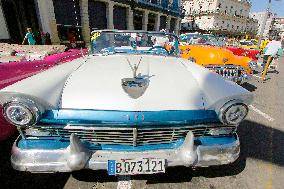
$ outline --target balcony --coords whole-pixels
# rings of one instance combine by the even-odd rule
[[[165,10],[166,11],[175,13],[179,15],[183,14],[182,13],[182,9],[183,11],[182,7],[179,6],[178,1],[179,0],[173,0],[173,3],[171,4],[170,5],[169,0],[138,0],[138,4],[139,3],[150,6]]]

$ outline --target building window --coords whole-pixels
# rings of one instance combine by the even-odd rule
[[[134,10],[133,16],[134,16],[133,22],[134,26],[134,29],[137,30],[142,30],[143,14],[143,12],[138,10]]]
[[[113,13],[113,17],[114,29],[125,30],[127,29],[127,24],[126,17],[127,9],[124,7],[118,6],[114,6]]]
[[[59,37],[61,41],[67,41],[65,40],[73,41],[84,40],[82,39],[81,30],[81,16],[80,11],[79,0],[69,1],[71,0],[53,0],[54,8],[55,15],[58,33]]]
[[[168,17],[164,16],[160,16],[160,29],[159,27],[160,31],[162,29],[166,29],[166,18]]]
[[[107,27],[106,9],[106,4],[103,2],[96,1],[90,0],[92,1],[88,1],[88,9],[89,17],[90,27],[92,30],[97,29],[106,29]]]
[[[155,25],[156,15],[152,13],[149,13],[148,17],[148,21],[147,30],[150,31],[155,31]]]
[[[170,22],[170,31],[168,32],[174,32],[176,21],[175,17],[174,19],[173,17]]]

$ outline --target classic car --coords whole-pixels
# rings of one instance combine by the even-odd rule
[[[200,35],[197,39],[193,41],[185,34],[180,37],[180,39],[182,42],[180,46],[181,56],[186,59],[190,60],[211,70],[223,76],[225,79],[233,81],[240,84],[251,78],[252,71],[256,67],[257,63],[253,60],[247,57],[234,55],[232,52],[224,48],[222,41],[217,40],[212,37]]]
[[[245,49],[257,49],[257,45],[252,42],[253,41],[247,40],[240,40],[241,47]]]
[[[16,82],[46,70],[55,66],[55,65],[62,64],[69,61],[73,60],[82,56],[82,52],[79,50],[68,50],[70,51],[54,54],[46,57],[42,60],[29,61],[13,62],[0,63],[0,89],[1,89]],[[0,141],[2,141],[13,134],[16,130],[16,128],[10,124],[7,123],[3,117],[2,112],[1,110],[0,115]],[[85,49],[83,53],[86,53]],[[2,108],[1,106],[0,104],[0,108]]]
[[[226,46],[226,50],[227,49],[233,52],[235,56],[236,55],[241,56],[245,56],[250,58],[256,61],[257,61],[260,56],[260,51],[255,49],[245,49],[240,46],[242,45],[240,45],[234,44],[236,45]]]
[[[60,65],[16,83],[0,90],[0,100],[6,120],[19,129],[20,135],[12,147],[11,160],[12,165],[16,170],[34,172],[70,172],[83,169],[102,170],[108,170],[108,175],[149,174],[165,172],[165,167],[180,166],[205,167],[233,163],[240,155],[240,142],[236,131],[240,122],[245,118],[248,112],[248,105],[253,101],[253,96],[249,91],[190,61],[179,57],[178,37],[170,33],[131,31],[102,30],[92,32],[90,55],[74,60],[67,64]],[[169,52],[165,47],[165,43],[171,43],[173,47]],[[127,36],[129,42],[122,41]]]

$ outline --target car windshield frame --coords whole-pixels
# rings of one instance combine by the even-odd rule
[[[146,55],[168,56],[175,57],[180,57],[179,44],[179,40],[176,35],[172,33],[162,32],[158,32],[131,30],[95,30],[91,32],[91,38],[89,47],[89,55],[109,55],[123,53],[123,54]],[[103,48],[96,48],[97,43],[98,44],[100,37],[109,37],[116,38],[122,37],[130,38],[125,41],[131,44],[127,46],[115,46],[116,42],[124,42],[124,40],[120,41],[113,40],[112,42],[108,42],[111,45],[107,45]],[[151,45],[146,42],[150,41],[154,44],[151,37],[163,37],[168,38],[169,42],[164,46]],[[141,46],[140,48],[138,45],[138,40],[133,38],[131,35],[137,35],[142,38],[142,36],[148,36],[147,41],[144,41],[145,47]],[[101,43],[107,42],[110,39],[105,40],[101,39]],[[170,47],[169,50],[165,47]]]

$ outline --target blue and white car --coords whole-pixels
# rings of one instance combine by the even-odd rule
[[[246,116],[248,112],[248,106],[253,100],[252,94],[243,88],[194,63],[179,57],[178,41],[176,36],[170,33],[105,30],[93,32],[91,38],[91,46],[89,55],[58,66],[36,75],[30,77],[0,90],[0,102],[6,119],[18,128],[20,135],[15,142],[12,149],[11,159],[12,165],[16,170],[34,172],[70,172],[83,169],[102,170],[108,170],[108,175],[151,174],[165,172],[166,167],[178,166],[199,167],[227,164],[234,162],[240,155],[240,143],[236,131],[239,124]]]

